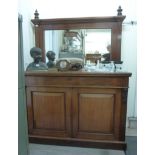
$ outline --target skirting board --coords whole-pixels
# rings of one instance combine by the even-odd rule
[[[30,143],[47,144],[57,145],[64,146],[75,146],[79,147],[96,148],[109,149],[120,150],[124,150],[125,152],[126,148],[126,142],[122,141],[106,141],[92,140],[94,141],[90,140],[73,139],[69,138],[68,139],[64,138],[66,139],[58,138],[51,138],[39,136],[29,136],[29,141]]]

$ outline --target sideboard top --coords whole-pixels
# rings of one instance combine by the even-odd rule
[[[81,76],[92,77],[96,76],[95,77],[101,76],[106,77],[120,77],[118,76],[122,77],[124,76],[129,77],[133,74],[129,72],[96,72],[80,71],[53,71],[47,70],[49,71],[26,71],[25,74],[27,76],[69,76],[73,77],[74,76],[79,77]]]

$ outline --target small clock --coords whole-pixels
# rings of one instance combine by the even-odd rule
[[[70,63],[66,60],[62,60],[64,59],[60,60],[56,63],[56,68],[57,66],[58,70],[63,71],[69,70],[70,66]]]
[[[57,67],[59,71],[70,71],[68,70],[72,71],[75,71],[79,70],[83,68],[83,64],[84,64],[82,59],[78,58],[61,58],[57,60],[56,67]]]
[[[61,60],[59,65],[61,66],[59,67],[63,69],[66,68],[67,64],[67,62],[63,60],[62,62]]]

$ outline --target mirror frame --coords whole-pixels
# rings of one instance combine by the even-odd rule
[[[122,27],[122,23],[126,16],[118,15],[119,16],[115,16],[97,17],[90,17],[70,18],[66,18],[46,19],[39,19],[39,17],[38,16],[31,20],[31,21],[34,25],[35,33],[35,46],[36,46],[42,49],[42,56],[44,63],[46,59],[45,48],[45,44],[44,31],[47,30],[57,30],[76,29],[111,29],[111,57],[110,59],[116,63],[122,63],[121,60],[121,41]]]

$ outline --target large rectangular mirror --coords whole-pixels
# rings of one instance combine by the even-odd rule
[[[104,56],[105,54],[109,54],[110,56],[111,38],[111,29],[72,29],[68,30],[47,30],[44,32],[45,48],[45,53],[47,53],[49,51],[54,51],[56,55],[56,58],[73,57],[81,58],[85,59],[88,58],[88,55],[93,55],[97,54],[100,55],[103,61],[105,60]]]
[[[122,23],[126,16],[112,16],[110,17],[93,17],[73,18],[69,18],[47,19],[39,19],[39,18],[31,20],[35,27],[35,40],[36,46],[41,48],[43,52],[42,53],[43,61],[47,62],[46,61],[46,55],[47,51],[51,50],[56,53],[56,58],[67,57],[83,57],[85,60],[92,57],[100,57],[106,59],[110,61],[114,61],[117,63],[121,63],[121,41]],[[105,57],[102,56],[105,55]]]

